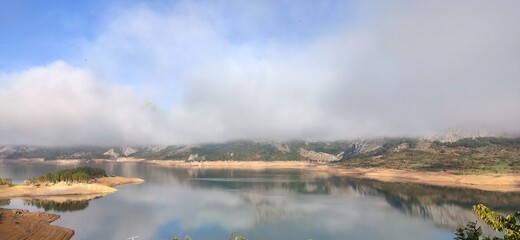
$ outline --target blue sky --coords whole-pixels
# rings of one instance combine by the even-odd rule
[[[55,1],[51,3],[39,1],[4,1],[0,10],[0,46],[4,49],[0,59],[0,64],[2,71],[10,71],[48,63],[58,59],[76,59],[82,54],[78,50],[84,42],[94,40],[100,30],[113,14],[135,6],[146,6],[160,13],[165,13],[185,3],[177,1],[108,1],[95,0],[91,1]],[[260,44],[264,41],[276,40],[290,42],[296,44],[312,39],[321,32],[347,23],[347,19],[353,17],[346,12],[345,1],[325,1],[316,8],[308,7],[311,2],[277,1],[264,1],[264,9],[259,9],[256,14],[265,14],[268,10],[270,19],[264,19],[252,23],[256,28],[244,29],[243,24],[244,17],[241,12],[247,3],[236,4],[224,1],[200,1],[227,16],[223,21],[223,33],[231,43],[238,44],[252,40]]]
[[[58,59],[63,59],[70,58],[74,53],[81,41],[93,38],[95,29],[98,28],[106,12],[103,5],[99,4],[106,1],[55,1],[51,4],[47,2],[39,1],[4,1],[0,10],[0,45],[3,50],[0,60],[0,64],[3,70],[16,70],[36,65],[40,65],[48,63]]]
[[[385,1],[288,1],[55,1],[51,3],[39,1],[4,1],[0,11],[0,144],[158,144],[217,142],[241,139],[285,141],[295,139],[326,140],[405,135],[422,136],[457,130],[490,132],[498,134],[520,134],[520,106],[520,56],[519,3],[515,1]]]

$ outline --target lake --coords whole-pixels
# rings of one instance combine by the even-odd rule
[[[230,170],[171,168],[148,164],[122,163],[90,164],[105,169],[108,174],[143,178],[145,182],[139,185],[117,186],[118,192],[88,201],[71,201],[64,203],[57,203],[40,199],[2,201],[3,207],[45,211],[62,215],[54,224],[76,230],[73,239],[83,240],[100,239],[127,239],[133,236],[140,236],[135,240],[170,239],[174,235],[182,237],[188,235],[195,240],[206,239],[227,239],[230,233],[235,232],[251,240],[280,239],[318,240],[349,239],[453,239],[455,229],[468,221],[476,219],[471,210],[471,206],[477,203],[483,203],[500,212],[509,213],[520,209],[520,193],[505,193],[466,189],[437,187],[417,184],[390,183],[342,177],[302,170]],[[24,164],[2,163],[0,167],[0,177],[10,177],[16,183],[43,173],[76,166],[28,163]]]

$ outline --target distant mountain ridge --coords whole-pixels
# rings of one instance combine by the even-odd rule
[[[297,141],[286,143],[264,142],[244,141],[234,141],[234,142],[215,144],[183,145],[155,146],[114,146],[106,147],[88,146],[66,147],[45,147],[23,146],[0,146],[0,159],[41,158],[47,160],[70,159],[115,159],[123,157],[159,160],[187,160],[191,161],[200,160],[263,160],[267,161],[274,160],[303,160],[328,161],[336,161],[341,159],[344,151],[354,141],[315,142],[301,141]]]
[[[520,138],[508,138],[486,137],[464,138],[453,141],[445,142],[438,140],[411,138],[388,138],[361,140],[339,141],[308,141],[274,142],[238,141],[215,144],[183,145],[155,146],[116,146],[104,147],[92,146],[58,147],[12,146],[0,146],[0,159],[28,159],[37,158],[47,160],[74,159],[107,159],[130,158],[154,160],[182,160],[191,161],[214,160],[258,160],[263,161],[286,160],[330,162],[336,162],[360,159],[368,159],[383,158],[395,155],[403,152],[422,153],[441,153],[441,148],[451,149],[460,148],[467,148],[472,149],[491,145],[495,146],[520,147]]]

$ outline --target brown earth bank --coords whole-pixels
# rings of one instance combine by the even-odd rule
[[[138,184],[143,182],[144,180],[137,178],[127,178],[115,176],[116,177],[106,177],[94,179],[89,183],[68,183],[64,182],[43,184],[39,185],[16,185],[11,187],[9,186],[0,186],[0,198],[40,197],[45,196],[55,196],[78,195],[105,195],[116,191],[118,190],[112,187],[123,184]]]
[[[71,239],[74,234],[73,230],[58,226],[51,225],[49,224],[61,217],[59,215],[42,212],[30,212],[26,210],[16,209],[8,209],[0,208],[0,238],[4,240],[15,240],[24,239],[28,240],[37,239],[67,240]]]

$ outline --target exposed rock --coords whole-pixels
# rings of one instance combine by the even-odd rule
[[[383,143],[383,140],[359,140],[349,145],[345,151],[342,157],[342,159],[348,159],[356,155],[361,154],[375,150],[381,147]]]
[[[188,161],[200,160],[199,159],[199,155],[198,154],[192,155],[194,154],[190,154],[189,158],[188,156]]]
[[[318,161],[323,161],[327,162],[332,161],[338,161],[339,159],[338,157],[331,154],[326,153],[322,152],[308,151],[302,148],[299,149],[299,154],[302,156],[311,160]]]
[[[289,153],[291,151],[288,145],[286,144],[274,143],[270,144],[277,149],[279,151],[285,153]]]
[[[396,152],[401,152],[403,150],[409,149],[409,145],[406,143],[401,143],[401,144],[397,146],[394,150]]]
[[[119,155],[119,154],[116,153],[113,148],[109,150],[106,152],[102,154],[105,156],[109,156],[110,158],[117,159]]]
[[[16,152],[16,149],[14,147],[10,146],[3,146],[5,147],[0,147],[0,158],[6,158],[10,156]]]
[[[135,149],[130,147],[121,147],[121,151],[124,156],[129,156],[137,152],[139,152]]]

